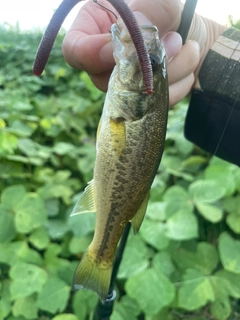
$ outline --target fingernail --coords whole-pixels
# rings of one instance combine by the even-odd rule
[[[113,55],[112,42],[110,42],[112,41],[108,42],[101,48],[99,52],[99,56],[103,63],[113,64],[114,62]]]

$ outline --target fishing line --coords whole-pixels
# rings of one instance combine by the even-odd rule
[[[225,133],[231,117],[236,105],[240,92],[238,92],[232,107],[229,115],[227,119],[226,123],[224,127],[218,143],[215,149],[213,156],[215,156],[219,148]],[[215,87],[215,95],[212,95],[211,100],[210,100],[208,105],[210,106],[210,104],[216,96],[217,95],[216,90],[220,82],[220,80],[224,74],[225,69],[230,69],[228,67],[232,60],[231,58],[232,58],[234,54],[240,46],[240,42],[239,41],[235,48],[228,60],[224,68],[221,73],[221,75],[219,78]],[[233,66],[232,68],[231,66],[232,71],[230,74],[230,79],[233,72],[234,72],[234,68],[236,67],[240,60],[240,59],[238,59]],[[227,79],[223,88],[224,89],[225,89],[228,83]]]
[[[210,97],[208,104],[209,109],[211,110],[211,103],[213,102],[217,95],[217,88],[222,84],[222,80],[224,76],[226,70],[232,69],[231,73],[229,73],[229,78],[231,78],[231,76],[234,71],[235,67],[239,64],[240,60],[240,57],[237,61],[236,59],[235,62],[230,68],[230,64],[231,64],[233,60],[232,58],[233,56],[240,46],[240,42],[239,41],[236,45],[236,46],[226,62],[224,67],[214,87],[213,93]],[[212,155],[212,157],[216,156],[222,141],[225,134],[236,105],[237,102],[240,95],[240,94],[239,90],[235,98],[229,114],[218,142],[214,151]],[[185,280],[174,283],[177,287],[178,286],[185,282],[192,282],[198,279],[198,280],[202,278],[207,279],[205,278],[211,277],[211,274],[203,277],[199,277],[194,279],[189,280]],[[172,255],[172,261],[174,257],[181,242],[182,241],[179,241],[173,254]],[[223,84],[222,88],[225,89],[228,83],[228,79],[225,80]],[[203,189],[205,181],[202,181],[202,187]],[[216,43],[217,39],[215,42]]]

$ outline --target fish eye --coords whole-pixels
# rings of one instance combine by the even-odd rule
[[[149,55],[152,68],[153,73],[154,72],[158,70],[161,64],[160,58],[159,56],[154,54],[151,54]]]

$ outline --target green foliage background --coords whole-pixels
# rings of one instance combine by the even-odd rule
[[[72,277],[77,264],[92,238],[95,218],[93,214],[80,215],[70,218],[69,214],[86,184],[91,180],[95,156],[95,135],[104,100],[104,94],[95,89],[86,74],[72,69],[64,62],[61,52],[62,36],[59,36],[46,70],[40,79],[31,75],[31,66],[41,35],[37,33],[22,33],[13,28],[0,26],[0,251],[0,319],[13,320],[50,320],[81,320],[90,319],[98,298],[90,291],[71,292]],[[187,101],[183,101],[170,112],[165,151],[160,168],[153,184],[146,217],[138,235],[130,235],[118,276],[117,289],[118,297],[111,320],[175,320],[240,319],[240,308],[237,303],[240,296],[240,172],[238,167],[208,155],[183,138],[183,125],[187,108]]]

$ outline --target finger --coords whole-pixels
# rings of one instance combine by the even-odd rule
[[[101,54],[101,50],[110,40],[110,35],[107,33],[111,25],[115,20],[114,16],[91,1],[88,1],[80,10],[70,30],[66,36],[63,43],[63,53],[65,58],[70,65],[76,68],[85,70],[89,73],[94,74],[104,72],[109,68],[108,62],[112,68],[113,63],[112,50],[105,48]],[[180,0],[167,0],[167,4],[165,0],[161,0],[149,4],[146,0],[127,0],[132,11],[136,14],[137,18],[141,20],[141,13],[143,11],[150,22],[158,27],[161,37],[166,34],[167,31],[177,28],[180,22]],[[112,8],[108,1],[102,0],[102,4]],[[154,6],[154,10],[152,10],[153,4]]]
[[[112,67],[113,63],[113,60],[111,44],[108,44],[111,40],[111,36],[109,31],[111,26],[115,21],[115,17],[110,13],[91,1],[89,1],[81,8],[76,18],[64,39],[62,49],[64,57],[66,60],[72,67],[85,70],[90,73],[103,72],[109,68],[108,62]],[[103,54],[100,53],[103,47]],[[104,47],[104,46],[108,45],[108,48]]]
[[[197,67],[199,63],[200,57],[200,51],[198,43],[194,41],[188,40],[186,43],[173,59],[170,61],[167,68],[168,72],[168,80],[170,85],[181,80],[185,78],[189,75],[194,72]]]
[[[111,74],[112,70],[107,70],[109,71],[103,72],[97,75],[89,74],[89,76],[94,85],[100,90],[105,92],[107,91],[109,79]]]
[[[185,78],[169,86],[169,106],[172,107],[185,97],[190,91],[193,85],[194,81],[194,74],[192,73]]]
[[[157,26],[159,33],[161,39],[169,30],[176,31],[180,23],[181,18],[181,14],[182,8],[180,0],[167,0],[169,1],[163,0],[154,1],[138,0],[128,0],[126,1],[133,12],[139,12],[144,13],[145,16],[151,21],[153,25]],[[141,25],[141,20],[137,20]]]
[[[170,60],[181,50],[182,46],[182,39],[180,35],[176,32],[168,32],[164,38],[162,39],[161,40],[166,52],[167,60],[168,61]]]
[[[114,66],[114,61],[112,51],[111,37],[110,34],[100,34],[88,36],[84,35],[84,36],[77,31],[71,30],[68,35],[65,39],[63,45],[63,53],[64,57],[69,64],[73,67],[79,69],[84,70],[89,73],[94,74],[100,73],[106,71]]]

